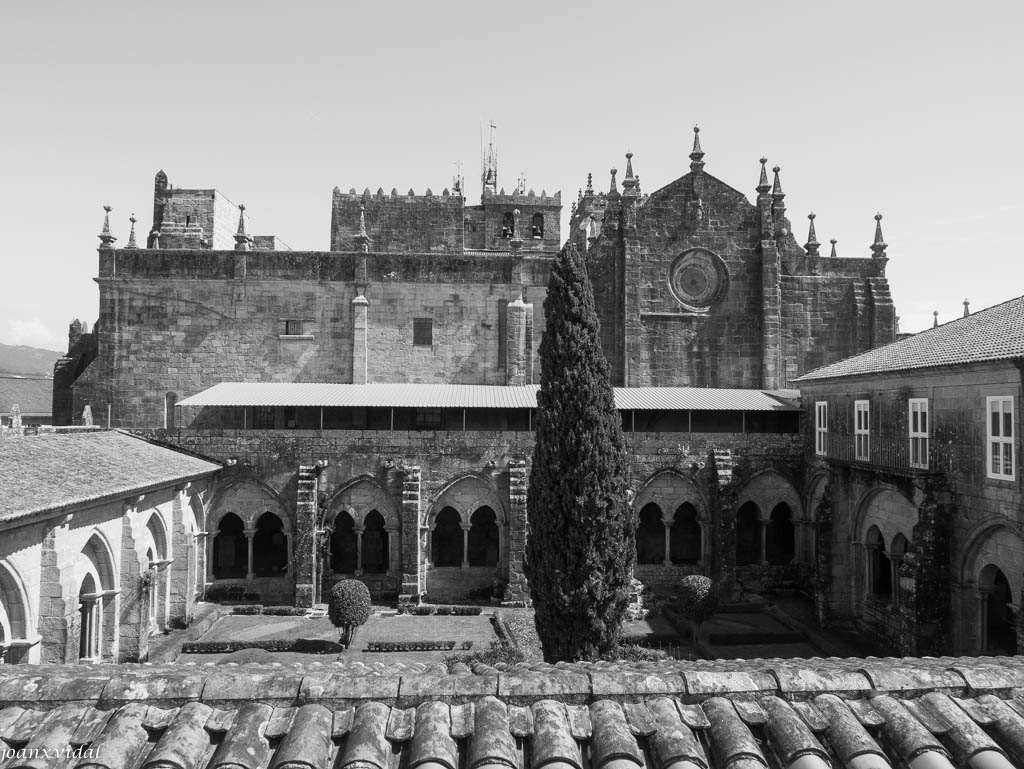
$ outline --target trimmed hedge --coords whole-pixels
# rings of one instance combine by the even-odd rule
[[[254,605],[252,606],[237,606],[233,607],[232,612],[233,615],[260,615],[263,611],[263,607],[259,605]]]
[[[320,639],[271,639],[273,640],[204,641],[188,642],[182,645],[182,654],[203,654],[228,653],[248,649],[259,649],[271,652],[297,652],[313,654],[334,654],[342,651],[343,647],[334,642]]]
[[[408,607],[408,613],[413,616],[441,615],[470,616],[479,616],[483,610],[481,606],[437,605],[422,604]]]
[[[455,647],[456,641],[372,641],[367,644],[366,652],[394,652],[417,651],[452,651]],[[472,648],[472,641],[464,641],[459,646],[459,650],[468,650]]]
[[[262,613],[263,615],[270,616],[305,616],[307,610],[302,608],[290,606],[279,606],[277,607],[264,607]]]

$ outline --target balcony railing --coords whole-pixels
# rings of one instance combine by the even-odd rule
[[[822,455],[815,451],[820,457],[846,463],[880,467],[891,469],[927,471],[935,467],[932,451],[932,442],[930,438],[915,438],[914,444],[906,431],[884,430],[885,431],[872,430],[867,437],[868,450],[865,455],[863,451],[863,435],[829,433],[825,435],[826,453]],[[860,451],[858,451],[858,437],[860,441]],[[817,435],[814,448],[817,449]]]

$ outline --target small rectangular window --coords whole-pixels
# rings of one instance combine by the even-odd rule
[[[987,445],[988,477],[996,479],[1014,480],[1014,410],[1012,397],[999,396],[987,398]]]
[[[432,318],[413,318],[413,342],[414,346],[432,346]]]
[[[929,464],[929,436],[928,413],[928,400],[924,398],[910,398],[909,403],[909,432],[910,466],[914,468],[927,469]]]
[[[417,408],[415,411],[415,429],[420,430],[440,430],[442,422],[442,413],[440,408]]]
[[[284,322],[284,335],[289,336],[299,336],[303,335],[303,321],[300,319],[286,319]]]
[[[870,412],[869,401],[865,400],[855,401],[855,423],[854,428],[855,442],[855,459],[867,462],[870,458],[870,431],[869,427],[870,421]]]
[[[820,456],[827,456],[827,439],[828,435],[827,418],[827,402],[815,402],[815,453]]]

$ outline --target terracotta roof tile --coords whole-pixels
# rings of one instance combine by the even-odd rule
[[[519,682],[560,678],[546,698],[534,687],[520,704],[492,695],[460,698],[452,682],[475,678],[473,674],[445,677],[433,666],[390,666],[370,677],[350,673],[370,666],[341,664],[212,666],[4,666],[0,671],[0,750],[92,748],[101,759],[81,764],[112,769],[172,767],[179,769],[308,769],[332,765],[341,769],[389,769],[400,766],[440,769],[541,769],[727,768],[734,769],[792,765],[848,767],[865,764],[858,757],[898,767],[925,756],[933,764],[1021,765],[1024,760],[1024,706],[1014,699],[1024,680],[1018,661],[943,658],[880,661],[858,659],[730,661],[727,672],[716,672],[716,661],[616,664],[525,665],[498,675]],[[602,688],[628,690],[635,683],[647,692],[606,696]],[[660,694],[646,677],[659,675],[671,684]],[[378,700],[368,693],[374,681],[389,684]],[[401,691],[420,702],[406,707],[396,703]],[[14,759],[6,767],[34,766],[40,762]]]
[[[52,432],[0,439],[0,467],[5,468],[0,481],[0,522],[105,498],[113,498],[208,475],[220,469],[220,465],[150,443],[122,431],[96,431]]]
[[[811,371],[791,381],[795,384],[824,379],[973,363],[1024,357],[1024,296],[1003,303],[924,331],[912,336]]]

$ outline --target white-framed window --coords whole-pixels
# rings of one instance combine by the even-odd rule
[[[1014,480],[1014,408],[1012,396],[987,397],[987,474],[990,479]]]
[[[857,400],[854,404],[855,459],[866,461],[870,460],[870,403],[866,400]]]
[[[928,398],[910,398],[909,403],[909,417],[908,421],[909,431],[910,466],[914,468],[927,469],[929,462],[929,452]]]
[[[827,445],[828,431],[827,418],[828,406],[827,402],[815,402],[815,451],[816,455],[823,456],[827,455]]]

